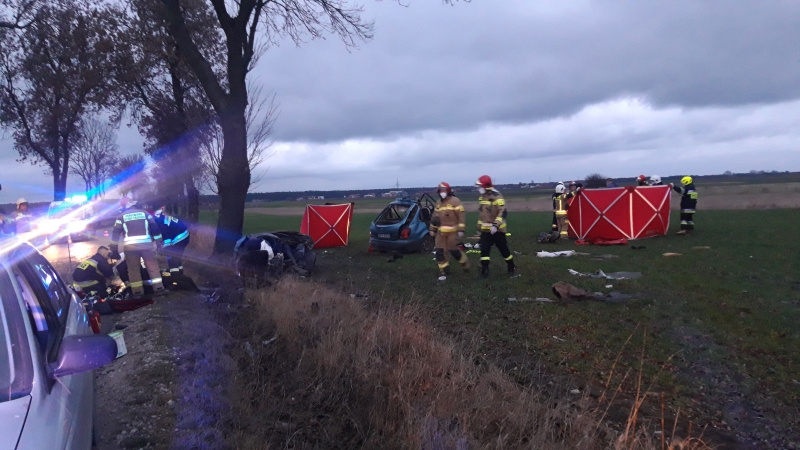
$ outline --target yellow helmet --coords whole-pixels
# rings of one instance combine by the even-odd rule
[[[693,180],[691,176],[685,176],[681,179],[681,183],[684,185],[687,185],[692,184]]]

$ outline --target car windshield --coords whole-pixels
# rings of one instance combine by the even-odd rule
[[[390,225],[398,223],[404,219],[411,205],[405,204],[394,204],[388,206],[380,215],[375,222],[378,225]]]

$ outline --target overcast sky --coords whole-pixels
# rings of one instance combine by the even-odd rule
[[[275,154],[260,168],[268,172],[255,191],[390,188],[398,178],[401,186],[434,186],[440,181],[470,185],[481,174],[490,174],[500,183],[578,179],[593,171],[616,177],[634,177],[639,174],[710,174],[751,169],[800,171],[800,1],[666,1],[656,2],[481,0],[446,6],[435,0],[405,0],[406,8],[393,1],[364,0],[367,18],[375,20],[375,39],[349,52],[335,37],[308,43],[299,48],[288,42],[265,53],[252,75],[254,81],[276,94],[280,114],[275,126]],[[8,140],[0,142],[0,164],[4,165],[0,202],[22,195],[46,201],[52,194],[52,183],[40,168],[14,162],[16,155]],[[141,141],[133,128],[120,130],[120,144],[127,153],[141,151]],[[79,189],[79,180],[73,177],[69,187]]]

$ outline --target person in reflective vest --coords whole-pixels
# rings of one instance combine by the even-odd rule
[[[166,206],[162,205],[154,214],[154,218],[163,238],[163,246],[161,253],[166,255],[170,275],[179,274],[183,274],[182,258],[186,248],[189,244],[190,240],[190,234],[188,228],[185,223],[173,216],[166,214]]]
[[[681,180],[682,186],[676,186],[672,185],[673,190],[682,195],[680,205],[680,231],[676,234],[683,235],[690,233],[694,230],[694,224],[693,217],[696,212],[696,207],[698,199],[698,195],[691,176],[684,176]]]
[[[557,190],[558,192],[558,186],[564,186],[564,182],[558,182],[556,186],[556,193],[552,194],[553,206],[553,210],[554,212],[552,218],[552,231],[558,231],[558,223],[557,218],[555,212],[555,200],[558,195]]]
[[[114,277],[113,269],[108,260],[110,249],[104,246],[100,246],[96,254],[79,264],[74,270],[72,276],[75,283],[86,293],[90,295],[96,294],[105,295],[107,292],[107,285],[106,280]]]
[[[489,272],[491,247],[496,246],[507,264],[508,275],[514,276],[516,268],[512,255],[508,247],[506,233],[507,227],[505,202],[502,194],[493,187],[492,180],[488,175],[483,175],[475,182],[480,194],[479,201],[479,209],[478,230],[480,234],[479,244],[481,255],[481,271],[479,277],[484,278],[488,277]]]
[[[443,182],[438,185],[437,191],[440,198],[437,204],[429,226],[429,232],[431,236],[435,236],[435,251],[436,259],[441,276],[446,276],[449,272],[449,263],[445,251],[449,252],[453,259],[460,263],[465,272],[471,268],[466,254],[460,250],[460,240],[464,237],[465,225],[465,210],[460,199],[453,195],[451,187],[448,183]]]
[[[119,243],[122,239],[123,250],[128,269],[131,290],[134,298],[141,298],[144,293],[144,285],[141,274],[138,268],[141,259],[143,260],[154,289],[154,295],[159,296],[166,293],[160,271],[155,254],[155,247],[160,247],[162,243],[162,238],[158,227],[152,215],[145,211],[134,207],[136,202],[124,197],[119,201],[120,213],[113,228],[111,250],[115,253],[119,253]]]
[[[569,222],[568,217],[568,209],[572,198],[580,191],[581,187],[576,186],[575,190],[567,193],[563,184],[560,184],[555,187],[555,192],[553,196],[553,209],[557,224],[557,230],[561,239],[568,239]]]

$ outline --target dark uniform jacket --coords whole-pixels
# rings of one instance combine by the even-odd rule
[[[154,218],[163,239],[163,242],[165,247],[178,244],[189,237],[189,233],[188,228],[185,223],[174,217],[164,214],[160,211],[156,211]]]
[[[29,212],[25,211],[16,210],[10,215],[14,225],[14,229],[16,234],[20,234],[25,233],[31,231],[33,218]]]
[[[108,278],[112,278],[114,274],[112,266],[108,263],[107,259],[98,253],[79,264],[73,272],[73,279],[76,281],[101,280]]]
[[[162,237],[159,228],[151,214],[143,210],[136,208],[130,208],[120,213],[117,218],[112,233],[112,246],[117,246],[122,240],[124,251],[131,250],[153,250],[153,241],[161,241]]]
[[[680,204],[680,208],[682,212],[694,212],[696,208],[698,198],[698,194],[693,183],[685,186],[673,186],[673,189],[677,192],[682,195]]]

